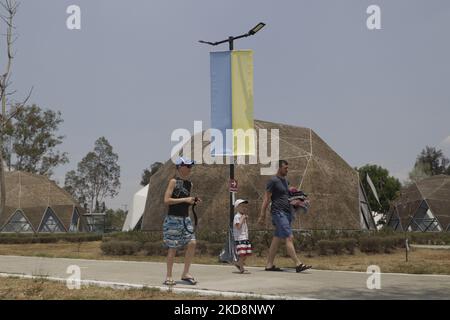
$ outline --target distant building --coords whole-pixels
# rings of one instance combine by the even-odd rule
[[[388,215],[386,227],[398,231],[440,232],[443,231],[450,231],[450,176],[446,175],[438,175],[424,179],[401,190],[400,197],[392,203]]]
[[[7,233],[54,233],[77,232],[83,232],[87,231],[86,219],[82,215],[86,212],[72,196],[54,182],[44,176],[20,171],[14,171],[12,172],[5,172],[6,194],[6,202],[5,211],[0,218],[0,232]]]
[[[134,194],[133,199],[131,203],[123,226],[122,231],[131,231],[137,229],[138,231],[141,227],[142,217],[144,212],[148,191],[148,184],[142,188]]]

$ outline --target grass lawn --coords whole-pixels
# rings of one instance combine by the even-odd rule
[[[331,270],[366,271],[369,265],[379,265],[382,273],[404,273],[427,274],[450,274],[450,250],[423,249],[414,248],[409,254],[409,261],[405,263],[405,252],[402,250],[397,250],[390,254],[368,254],[357,252],[353,255],[338,255],[320,256],[313,254],[299,254],[302,262],[313,265],[315,269]],[[85,242],[80,245],[77,243],[61,242],[48,244],[4,244],[0,245],[0,255],[8,255],[31,256],[105,260],[149,261],[160,262],[165,262],[165,256],[145,256],[141,255],[127,256],[111,256],[103,255],[100,247],[101,241],[96,242]],[[194,257],[194,263],[199,264],[219,264],[217,257],[205,255]],[[247,266],[254,266],[263,267],[265,264],[265,257],[260,257],[252,256],[247,261]],[[292,266],[292,261],[288,258],[278,256],[275,262],[279,267],[288,267]],[[176,262],[183,262],[183,257],[176,257]]]
[[[104,288],[93,286],[83,286],[79,289],[69,290],[64,283],[42,279],[24,279],[13,277],[0,277],[0,300],[217,300],[234,299],[230,297],[216,296],[203,296],[187,293],[175,293],[162,291],[153,288],[133,289],[119,290],[111,288]]]

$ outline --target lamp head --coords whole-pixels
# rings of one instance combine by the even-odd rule
[[[259,22],[261,23],[259,23],[248,32],[249,35],[253,35],[255,34],[265,26],[265,23]]]

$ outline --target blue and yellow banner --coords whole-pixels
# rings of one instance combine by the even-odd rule
[[[211,128],[219,130],[224,138],[222,149],[217,145],[213,151],[213,155],[218,156],[231,156],[254,155],[255,151],[255,142],[253,118],[253,52],[250,50],[236,50],[238,51],[213,52],[210,54],[211,74]],[[231,135],[229,134],[231,129],[233,130]]]

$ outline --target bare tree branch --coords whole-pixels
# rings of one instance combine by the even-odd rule
[[[32,87],[28,95],[24,101],[19,104],[17,104],[15,105],[15,109],[13,109],[9,115],[3,123],[3,125],[4,125],[9,122],[12,118],[14,118],[17,113],[23,108],[31,96],[33,91],[34,87]]]

